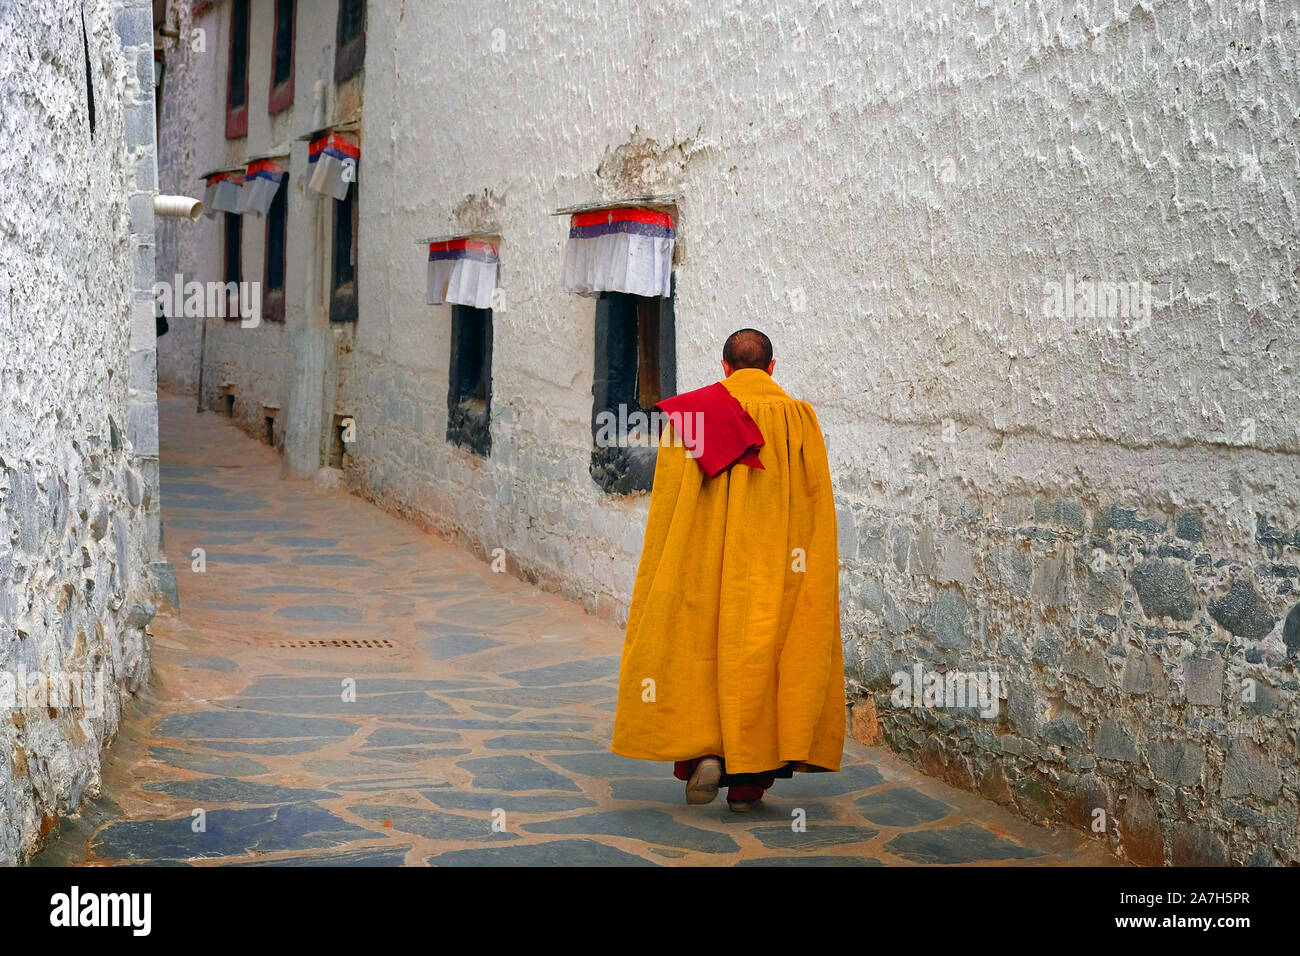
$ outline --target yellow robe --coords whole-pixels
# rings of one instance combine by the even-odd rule
[[[846,724],[840,627],[836,519],[824,440],[812,406],[791,398],[761,369],[740,369],[722,383],[756,422],[766,442],[758,452],[764,471],[739,464],[709,480],[667,428],[659,449],[643,550],[635,583],[622,658],[612,752],[631,758],[676,761],[712,754],[723,755],[729,774],[762,773],[795,761],[830,770],[839,770]]]

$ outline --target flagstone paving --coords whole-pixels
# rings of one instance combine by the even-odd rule
[[[119,738],[105,757],[101,795],[77,817],[63,821],[37,864],[372,866],[736,865],[861,866],[932,864],[1113,864],[1111,856],[1080,832],[1038,828],[973,795],[931,780],[882,749],[847,743],[844,772],[783,779],[751,815],[731,814],[721,798],[709,806],[687,806],[669,765],[619,758],[608,750],[622,631],[555,596],[489,568],[478,559],[348,493],[280,479],[279,457],[212,413],[194,415],[191,399],[165,396],[161,402],[164,519],[168,554],[177,571],[183,610],[155,619],[155,675],[145,695],[129,707]],[[195,548],[206,550],[206,571],[190,570]]]

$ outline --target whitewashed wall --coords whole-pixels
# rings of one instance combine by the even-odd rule
[[[153,311],[133,309],[139,261],[152,272],[152,212],[133,198],[153,190],[152,85],[149,5],[90,1],[0,4],[0,180],[0,435],[0,783],[0,866],[25,861],[57,823],[99,789],[101,748],[116,735],[123,704],[150,676],[150,639],[145,628],[154,615],[150,562],[157,562],[156,429],[152,359]],[[23,697],[23,687],[69,687],[66,676],[82,682],[89,693],[44,705],[40,695]],[[88,45],[96,122],[91,132],[84,45]]]
[[[248,136],[226,140],[225,108],[230,36],[230,4],[219,1],[192,16],[190,2],[169,0],[167,17],[181,36],[164,41],[167,69],[163,84],[160,178],[163,190],[202,197],[205,183],[197,177],[211,169],[246,163],[250,156],[289,151],[289,228],[285,322],[262,321],[256,328],[216,317],[171,319],[169,332],[158,341],[159,378],[167,386],[192,393],[197,387],[202,324],[206,323],[204,402],[215,409],[218,395],[227,385],[236,396],[236,414],[242,425],[261,438],[265,433],[263,406],[277,407],[277,443],[282,443],[292,387],[295,342],[321,305],[317,295],[308,303],[312,267],[327,269],[313,212],[327,207],[306,191],[307,147],[297,136],[359,111],[359,81],[348,85],[342,97],[333,82],[334,1],[304,0],[298,4],[295,56],[295,98],[292,108],[271,117],[267,111],[274,23],[274,0],[253,0],[251,8]],[[179,273],[185,281],[205,283],[222,280],[222,213],[193,223],[160,222],[157,264],[158,278],[169,282]],[[244,279],[261,283],[265,274],[266,218],[247,214],[242,229],[242,264]]]
[[[1107,840],[1140,862],[1296,862],[1300,849],[1297,765],[1300,548],[1295,322],[1297,5],[1005,3],[801,3],[781,5],[674,2],[369,4],[360,194],[360,318],[323,392],[359,424],[348,480],[361,494],[458,537],[483,554],[504,547],[520,572],[622,620],[638,557],[647,499],[604,497],[587,476],[594,304],[555,292],[566,224],[549,213],[568,203],[651,192],[681,195],[677,311],[679,388],[713,382],[722,341],[735,327],[759,326],[775,340],[778,382],[816,407],[828,437],[839,508],[847,675],[864,717],[875,706],[885,740],[938,774],[1037,817],[1086,825],[1104,809]],[[450,310],[424,305],[425,254],[416,237],[499,224],[506,308],[494,314],[492,457],[482,461],[444,442]],[[935,670],[998,671],[1009,691],[997,721],[891,704],[891,674],[920,662]],[[1150,315],[1061,316],[1043,306],[1052,283],[1148,283]],[[268,393],[286,379],[221,343],[212,355]]]

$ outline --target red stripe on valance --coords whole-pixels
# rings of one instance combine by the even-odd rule
[[[265,159],[252,162],[247,166],[246,175],[252,175],[261,171],[267,171],[278,174],[285,172],[283,166],[272,160]]]
[[[311,143],[309,147],[309,155],[315,155],[327,147],[333,147],[355,159],[359,159],[359,147],[336,134],[330,134]]]
[[[674,224],[671,215],[642,208],[632,207],[624,207],[577,214],[573,215],[571,221],[571,227],[582,227],[624,221],[632,221],[671,228]]]
[[[470,251],[481,251],[496,255],[497,251],[496,247],[490,243],[478,240],[461,239],[430,243],[429,249],[430,253],[465,250]]]

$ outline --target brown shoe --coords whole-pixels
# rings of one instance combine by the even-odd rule
[[[722,763],[718,758],[708,757],[700,760],[686,785],[686,803],[692,805],[707,804],[713,801],[718,793],[722,770]]]
[[[755,807],[761,803],[761,798],[748,801],[728,801],[728,806],[731,811],[741,813],[748,813]]]

